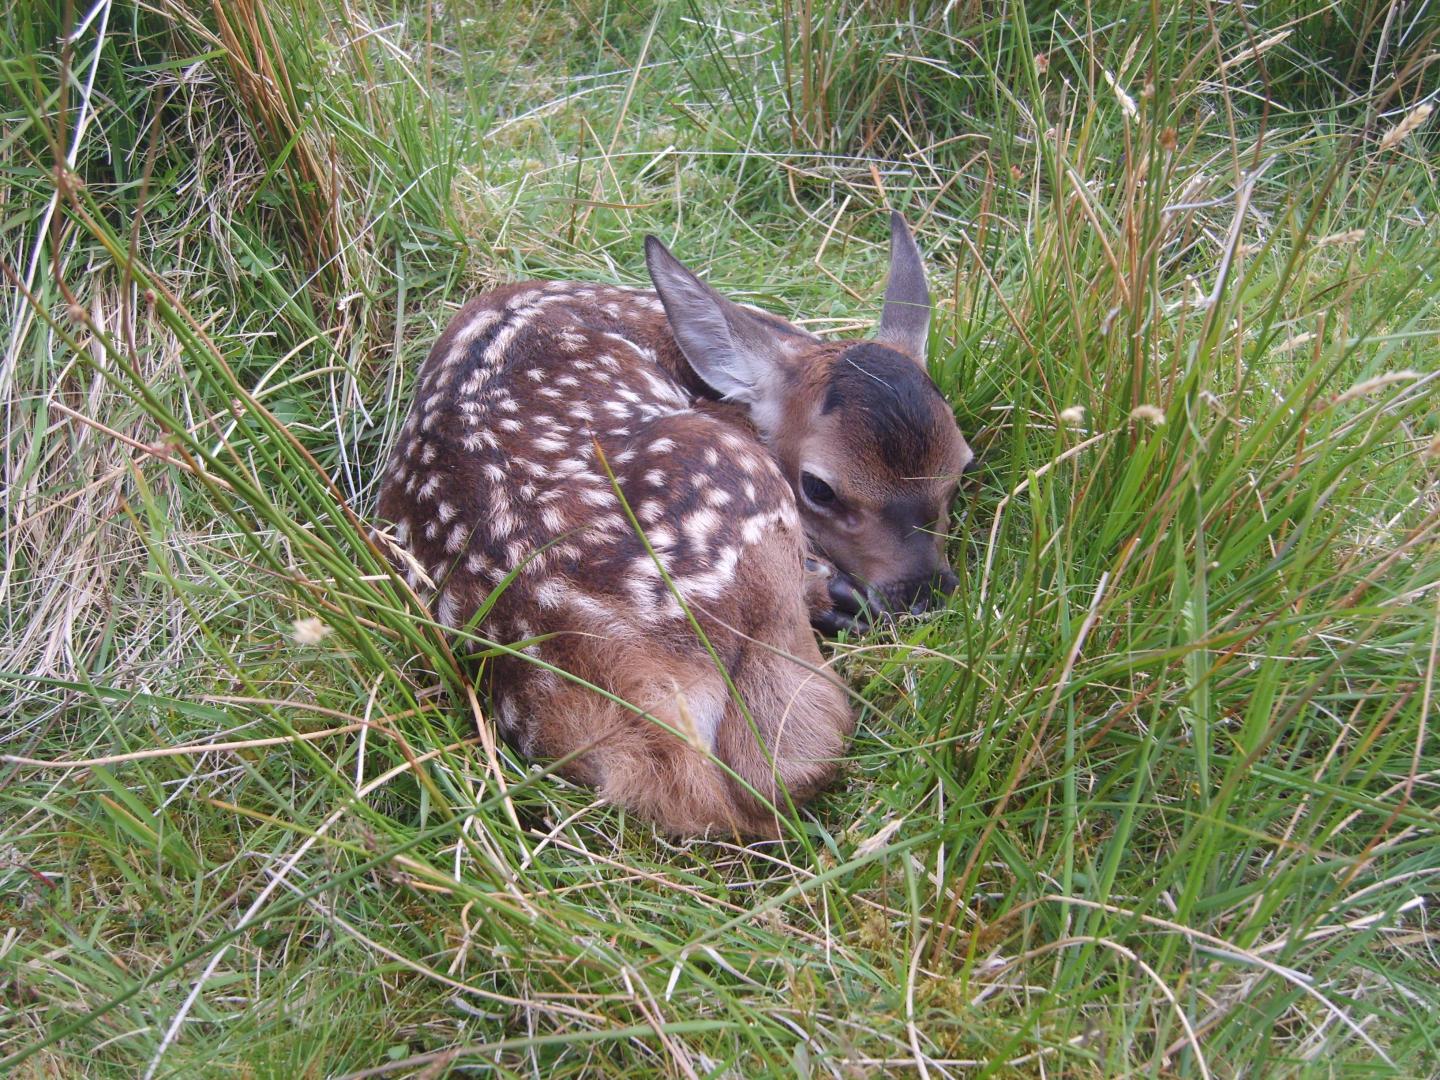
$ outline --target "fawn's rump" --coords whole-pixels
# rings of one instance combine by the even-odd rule
[[[487,640],[523,645],[524,652],[634,707],[517,657],[493,662],[489,686],[502,733],[528,755],[570,759],[566,770],[607,797],[679,833],[731,828],[747,833],[774,833],[777,821],[764,804],[801,800],[829,777],[853,722],[840,685],[822,669],[802,593],[803,542],[791,491],[752,432],[718,406],[697,399],[653,293],[557,283],[508,287],[482,297],[457,316],[422,368],[417,398],[384,477],[379,507],[417,588],[433,584],[436,616],[449,627],[466,628],[483,603],[502,590],[476,631]],[[716,652],[713,658],[685,613],[688,607]]]
[[[656,624],[639,619],[568,609],[544,626],[550,636],[528,648],[534,657],[583,681],[572,681],[517,658],[501,659],[493,671],[492,699],[502,732],[528,756],[569,760],[563,771],[610,800],[682,834],[721,830],[772,836],[779,826],[773,809],[808,798],[832,776],[853,722],[841,688],[823,666],[795,580],[792,538],[777,532],[748,549],[732,586],[712,601],[690,605],[710,649],[683,616]]]

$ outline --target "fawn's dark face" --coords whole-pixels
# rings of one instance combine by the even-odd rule
[[[822,377],[817,391],[795,396],[790,421],[771,444],[794,488],[812,548],[874,593],[872,601],[891,611],[924,610],[934,589],[949,593],[956,583],[944,553],[951,508],[961,475],[973,457],[948,405],[926,373],[908,356],[878,344],[860,342],[812,359]]]
[[[876,341],[825,343],[779,319],[735,305],[698,280],[652,238],[646,242],[649,268],[679,345],[699,376],[727,400],[743,404],[793,487],[812,548],[861,585],[870,604],[891,611],[924,611],[936,590],[949,593],[957,582],[943,554],[951,507],[960,477],[973,458],[947,403],[923,368],[931,307],[919,253],[901,217],[892,215],[891,272]]]

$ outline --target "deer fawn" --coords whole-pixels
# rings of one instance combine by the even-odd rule
[[[435,344],[420,374],[417,396],[385,474],[378,511],[406,553],[412,587],[434,587],[433,609],[446,627],[465,628],[506,575],[516,575],[474,629],[543,663],[508,654],[490,661],[490,697],[502,735],[527,756],[570,758],[564,773],[674,833],[778,834],[777,812],[814,794],[832,775],[855,722],[843,688],[825,666],[812,631],[861,626],[871,610],[919,611],[956,584],[943,552],[949,507],[971,452],[924,365],[931,306],[920,254],[901,216],[891,221],[891,268],[879,330],[873,342],[822,341],[782,319],[726,300],[690,272],[653,236],[644,245],[654,292],[571,282],[530,282],[494,289],[466,305]],[[554,673],[568,672],[613,698]]]

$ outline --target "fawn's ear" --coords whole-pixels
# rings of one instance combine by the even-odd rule
[[[890,268],[882,313],[876,336],[878,342],[905,354],[925,367],[931,306],[922,257],[903,217],[897,212],[891,212]]]
[[[788,354],[797,346],[815,341],[813,337],[779,318],[750,311],[724,298],[685,267],[656,237],[646,236],[645,251],[648,269],[680,349],[701,379],[725,399],[747,405],[755,422],[766,434],[778,424],[783,386],[783,367]]]

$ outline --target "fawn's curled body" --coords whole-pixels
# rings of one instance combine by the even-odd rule
[[[778,318],[734,305],[712,293],[655,243],[648,251],[658,292],[569,282],[525,283],[492,290],[463,308],[432,350],[419,376],[416,399],[384,476],[378,509],[414,586],[428,590],[438,620],[462,629],[508,575],[516,575],[474,629],[490,640],[517,644],[535,663],[509,656],[490,661],[489,698],[502,735],[529,757],[568,758],[567,774],[675,833],[775,834],[787,802],[802,802],[832,776],[854,723],[844,690],[824,665],[810,625],[844,625],[860,603],[913,605],[918,581],[945,584],[938,540],[917,541],[911,530],[936,519],[935,501],[905,491],[907,519],[894,546],[890,579],[835,557],[848,543],[807,520],[817,511],[796,488],[813,467],[839,477],[841,465],[790,462],[781,441],[811,432],[846,345],[820,342]],[[924,445],[906,445],[904,469],[940,470],[924,491],[944,500],[967,452],[943,403],[926,400],[900,425]],[[883,483],[857,486],[855,507],[874,505]],[[849,542],[864,547],[862,512],[851,523]],[[769,389],[726,384],[730,378],[770,381]],[[675,597],[677,592],[704,632],[708,650]],[[873,358],[851,357],[853,367],[885,367]],[[563,671],[606,692],[601,694],[550,669]]]

